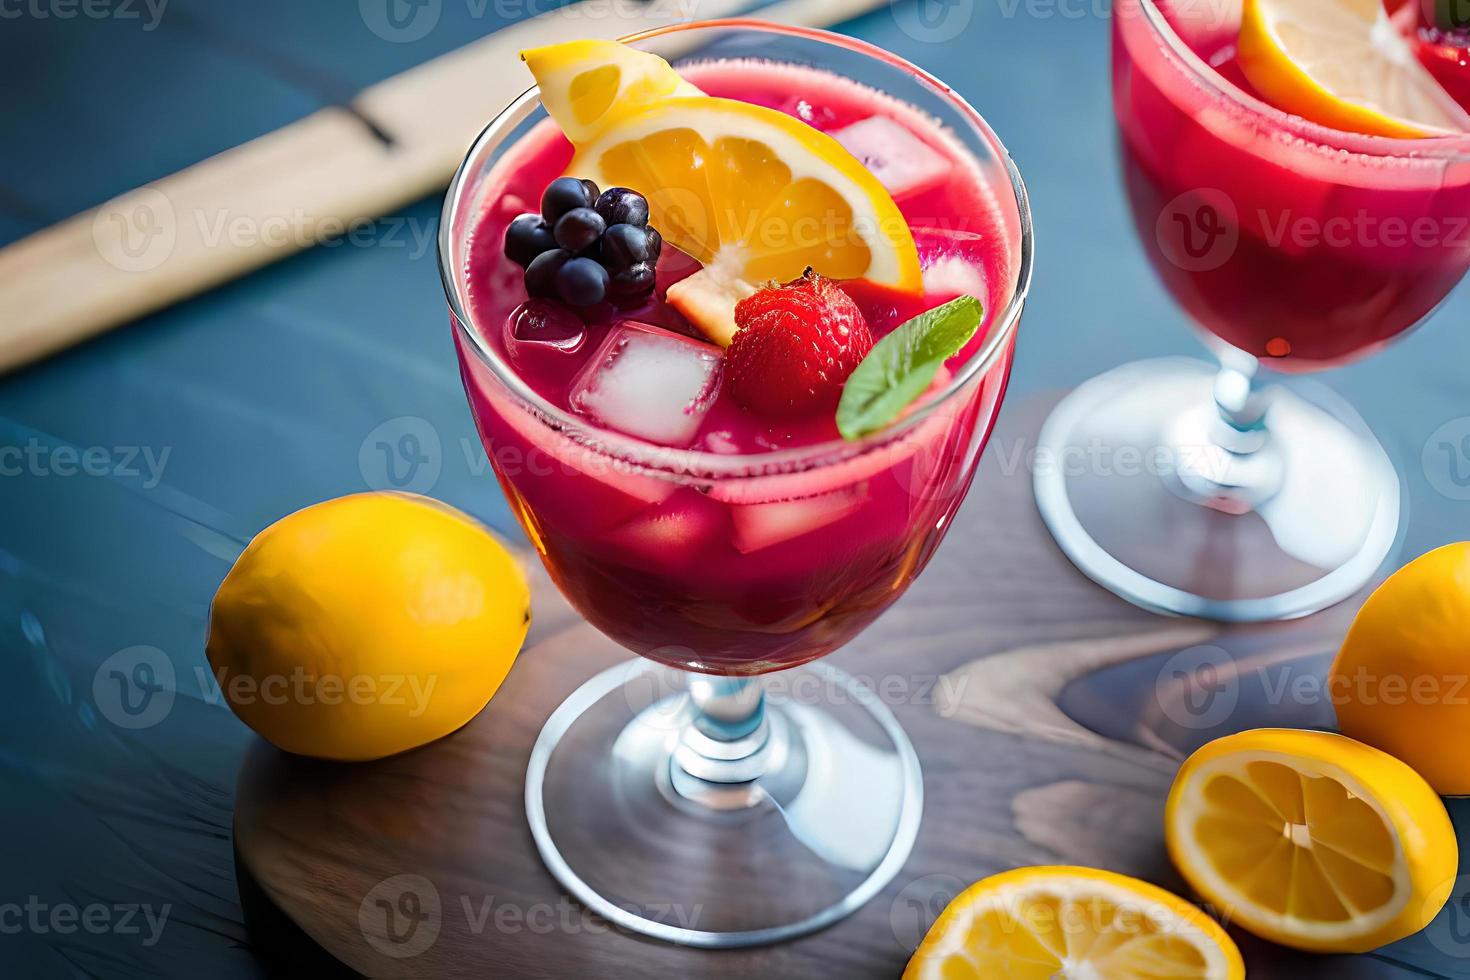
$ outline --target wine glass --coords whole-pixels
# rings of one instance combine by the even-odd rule
[[[804,65],[869,87],[848,92],[861,101],[889,95],[918,109],[950,133],[995,204],[995,223],[970,241],[989,250],[998,274],[987,284],[986,321],[931,397],[892,425],[865,438],[741,455],[665,448],[595,424],[540,397],[475,320],[465,272],[478,216],[502,192],[500,162],[546,118],[534,88],[508,107],[477,139],[449,190],[441,225],[440,260],[468,400],[502,489],[560,591],[600,631],[642,656],[591,678],[552,714],[534,747],[527,772],[526,805],[533,837],[546,866],[575,898],[620,927],[668,941],[702,947],[734,947],[785,940],[823,927],[854,911],[893,878],[912,849],[922,809],[922,781],[916,753],[889,709],[871,688],[817,659],[844,645],[900,596],[931,557],[969,485],[1004,394],[1032,261],[1030,216],[1023,183],[1002,145],[978,114],[946,86],[891,53],[833,33],[748,21],[683,24],[628,39],[675,62],[755,58],[745,72]]]
[[[1087,575],[1123,597],[1156,611],[1235,622],[1303,616],[1352,595],[1372,577],[1391,549],[1398,531],[1400,487],[1393,465],[1367,427],[1345,402],[1320,384],[1282,377],[1334,367],[1372,353],[1426,318],[1470,266],[1470,137],[1394,139],[1335,131],[1282,112],[1255,97],[1232,55],[1240,13],[1229,2],[1182,4],[1172,13],[1152,0],[1121,0],[1113,24],[1113,98],[1128,198],[1140,239],[1158,275],[1199,328],[1218,365],[1178,358],[1127,364],[1083,384],[1059,405],[1043,427],[1034,482],[1040,511],[1060,546]]]

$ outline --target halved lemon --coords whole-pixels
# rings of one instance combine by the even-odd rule
[[[1241,954],[1223,929],[1199,908],[1156,886],[1117,873],[1087,868],[1058,866],[1021,868],[984,879],[960,894],[938,918],[908,964],[903,980],[1058,980],[1243,980],[1245,973]]]
[[[910,294],[922,291],[921,267],[908,223],[878,179],[836,140],[801,121],[771,108],[701,94],[660,58],[611,42],[579,41],[523,53],[540,86],[543,103],[577,149],[568,173],[608,186],[629,186],[648,197],[652,221],[666,241],[697,259],[705,268],[667,290],[667,300],[718,343],[727,344],[734,332],[733,305],[763,281],[792,281],[808,267],[835,279],[863,278]]]
[[[1376,749],[1337,734],[1265,728],[1228,736],[1207,744],[1187,760],[1175,780],[1166,808],[1166,839],[1173,861],[1192,887],[1244,929],[1281,944],[1319,952],[1365,952],[1423,929],[1445,904],[1457,873],[1458,851],[1453,827],[1438,795],[1410,766]]]
[[[1470,130],[1469,116],[1418,61],[1407,40],[1388,17],[1381,0],[1244,0],[1238,50],[1241,67],[1251,84],[1272,104],[1313,121],[1345,131],[1401,138],[1416,138]]]
[[[520,53],[538,84],[543,105],[574,144],[595,137],[612,115],[674,96],[697,96],[703,93],[680,76],[663,58],[614,41],[598,40],[578,40],[524,50]]]

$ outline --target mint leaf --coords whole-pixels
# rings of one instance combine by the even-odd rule
[[[943,363],[957,354],[973,336],[983,319],[983,305],[974,296],[962,296],[911,319],[880,340],[860,363],[846,381],[837,410],[836,422],[843,439],[854,440],[879,430],[897,418],[903,410],[929,388]]]

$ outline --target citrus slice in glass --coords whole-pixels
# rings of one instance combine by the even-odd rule
[[[1238,49],[1240,65],[1249,81],[1269,103],[1309,120],[1344,131],[1400,138],[1416,138],[1470,131],[1470,114],[1460,107],[1416,57],[1407,39],[1391,21],[1380,0],[1244,0]]]
[[[567,173],[596,181],[600,187],[626,186],[646,195],[653,223],[666,241],[698,260],[705,268],[668,289],[667,300],[718,344],[727,345],[734,332],[733,306],[759,283],[797,279],[807,267],[834,279],[862,278],[914,295],[923,289],[920,263],[908,223],[878,179],[834,138],[783,112],[734,100],[705,96],[659,57],[616,42],[577,41],[528,50],[522,55],[539,84],[542,102],[577,150]]]
[[[1448,899],[1457,872],[1458,852],[1455,833],[1443,803],[1428,784],[1406,764],[1374,748],[1337,734],[1262,728],[1216,739],[1193,754],[1177,774],[1166,808],[1166,840],[1175,865],[1195,889],[1217,908],[1230,910],[1231,922],[1276,943],[1319,952],[1365,952],[1418,931],[1431,921]]]
[[[922,290],[921,264],[906,220],[878,179],[833,138],[782,112],[738,101],[704,96],[672,98],[617,119],[594,140],[578,146],[570,171],[605,185],[624,185],[640,190],[648,197],[652,219],[666,240],[704,265],[701,283],[787,281],[800,277],[808,266],[835,280],[862,278],[909,293]],[[729,338],[715,333],[712,338],[724,344]]]
[[[938,918],[908,964],[903,980],[1050,980],[1061,977],[1125,980],[1152,978],[1176,980],[1244,980],[1244,963],[1234,943],[1214,920],[1189,902],[1153,885],[1113,872],[1077,867],[1025,867],[986,878],[961,893]]]

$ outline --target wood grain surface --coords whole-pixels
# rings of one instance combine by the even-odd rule
[[[1079,575],[1054,546],[1035,512],[1024,458],[1052,397],[1006,411],[965,507],[930,567],[895,607],[832,661],[853,674],[905,677],[914,696],[893,706],[925,766],[925,811],[917,848],[895,882],[857,914],[817,936],[770,948],[712,953],[673,947],[612,930],[571,904],[538,860],[522,809],[523,776],[533,738],[552,709],[583,681],[626,654],[577,619],[543,577],[536,582],[536,623],[527,647],[492,704],[462,731],[423,750],[368,765],[329,765],[289,757],[261,744],[249,755],[239,781],[235,826],[238,869],[259,948],[299,957],[325,953],[351,971],[371,976],[883,978],[896,977],[933,917],[959,888],[990,873],[1026,864],[1075,863],[1112,868],[1184,891],[1162,848],[1162,800],[1181,755],[1216,734],[1261,723],[1313,725],[1330,719],[1319,702],[1281,697],[1271,671],[1322,671],[1358,601],[1296,623],[1237,628],[1153,616],[1116,599]],[[366,940],[357,913],[373,896],[425,882],[438,900],[438,936],[412,958],[387,957]],[[1253,978],[1445,976],[1387,952],[1373,957],[1309,957],[1238,935]],[[1200,713],[1178,701],[1170,683],[1201,655],[1219,660],[1230,705]],[[760,881],[731,881],[731,888],[760,888]]]

